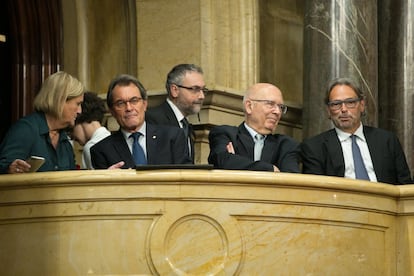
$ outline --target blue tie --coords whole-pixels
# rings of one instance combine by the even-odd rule
[[[358,136],[352,135],[351,134],[352,144],[352,151],[354,162],[355,174],[355,178],[358,179],[370,180],[365,166],[362,157],[359,146],[356,142],[356,137]]]
[[[141,132],[131,133],[130,137],[132,136],[134,140],[133,143],[132,151],[134,160],[136,165],[143,165],[147,164],[147,162],[144,151],[143,150],[138,141],[140,136],[143,134],[139,133]]]

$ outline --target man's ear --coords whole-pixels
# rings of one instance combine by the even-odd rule
[[[109,108],[110,114],[111,112],[112,117],[115,117],[115,113],[116,114],[114,110],[112,109],[114,108]]]
[[[171,84],[173,85],[170,85],[170,93],[172,98],[177,98],[179,94],[179,88],[175,85]]]
[[[247,100],[243,102],[244,106],[244,109],[247,114],[251,114],[252,112],[252,101],[248,100]]]
[[[365,111],[365,101],[366,100],[362,99],[360,101],[361,109],[362,107],[361,113],[364,113]]]
[[[143,110],[146,111],[147,111],[148,101],[147,100],[143,100]]]
[[[330,111],[328,106],[326,106],[326,110],[328,119],[331,119]]]

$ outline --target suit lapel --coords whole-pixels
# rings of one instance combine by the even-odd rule
[[[149,124],[147,124],[146,135],[147,135],[146,140],[146,144],[147,160],[148,164],[155,164],[156,162],[156,158],[157,154],[156,152],[158,140],[157,132],[156,128]]]
[[[244,125],[244,123],[242,123],[239,127],[239,133],[238,137],[239,143],[239,148],[238,150],[241,155],[249,156],[250,158],[254,159],[254,141],[250,134],[247,130]]]
[[[266,136],[266,137],[263,148],[262,153],[260,160],[263,161],[270,163],[273,163],[273,157],[276,155],[278,155],[278,150],[276,152],[275,149],[278,149],[277,144],[277,140],[276,137],[270,134]]]
[[[172,123],[171,125],[173,126],[180,127],[180,125],[178,121],[176,116],[175,115],[173,110],[169,104],[168,104],[166,100],[164,103],[165,115],[168,121]]]
[[[135,167],[135,163],[133,159],[132,155],[126,142],[123,133],[119,130],[114,136],[114,141],[113,145],[114,149],[120,157],[120,160],[124,160],[125,164],[125,166],[130,167]]]
[[[336,174],[343,175],[344,175],[345,171],[345,166],[342,149],[340,142],[338,139],[335,129],[331,129],[327,134],[325,138],[325,146],[327,150],[327,154],[326,152],[327,157],[331,162],[333,168]]]
[[[165,112],[166,110],[165,115],[170,122],[174,122],[176,123],[172,124],[171,125],[182,128],[181,127],[180,122],[178,122],[177,118],[175,115],[173,110],[166,100],[163,104],[164,106]],[[188,121],[189,133],[190,142],[191,152],[191,159],[193,162],[194,164],[194,149],[195,133],[193,127],[193,125],[189,122]]]
[[[383,179],[381,175],[385,172],[382,168],[384,163],[383,161],[384,161],[382,157],[382,152],[374,149],[381,149],[385,150],[383,142],[380,137],[375,136],[375,135],[370,127],[363,126],[363,130],[366,141],[371,158],[372,164],[378,180]]]

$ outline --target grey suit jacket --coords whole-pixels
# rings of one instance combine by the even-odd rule
[[[395,184],[401,184],[412,183],[412,177],[401,145],[396,135],[391,132],[382,129],[364,126],[363,131],[366,139],[376,175],[379,182]],[[341,145],[334,128],[311,138],[305,140],[301,145],[301,151],[302,167],[303,173],[344,177],[345,171],[345,162],[343,157],[343,153]]]
[[[188,156],[188,147],[185,142],[184,133],[182,129],[168,126],[158,126],[147,124],[146,133],[146,141],[147,163],[156,165],[163,164],[191,164],[191,161]],[[122,168],[135,168],[135,164],[127,143],[121,131],[119,131],[107,137],[96,144],[91,149],[91,156],[93,167],[96,169],[105,169],[116,163],[124,160],[125,164]]]
[[[268,171],[273,171],[273,165],[277,166],[281,172],[292,172],[296,173],[300,172],[298,162],[298,143],[288,136],[279,134],[267,135],[264,144],[260,161],[254,161],[254,141],[242,122],[240,126],[236,127],[227,125],[214,127],[210,132],[209,136],[210,148],[210,152],[208,160],[210,164],[213,164],[215,168],[226,169],[245,170]],[[231,141],[235,150],[235,154],[228,153],[225,146]]]

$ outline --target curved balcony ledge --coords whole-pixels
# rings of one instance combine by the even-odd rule
[[[265,275],[284,274],[300,275],[312,273],[316,275],[409,275],[414,273],[412,259],[414,248],[409,241],[414,239],[414,185],[397,186],[333,177],[297,174],[214,170],[170,169],[166,170],[113,170],[77,171],[6,175],[0,177],[0,243],[2,247],[0,254],[0,264],[5,275],[83,275],[87,274],[194,275]]]

